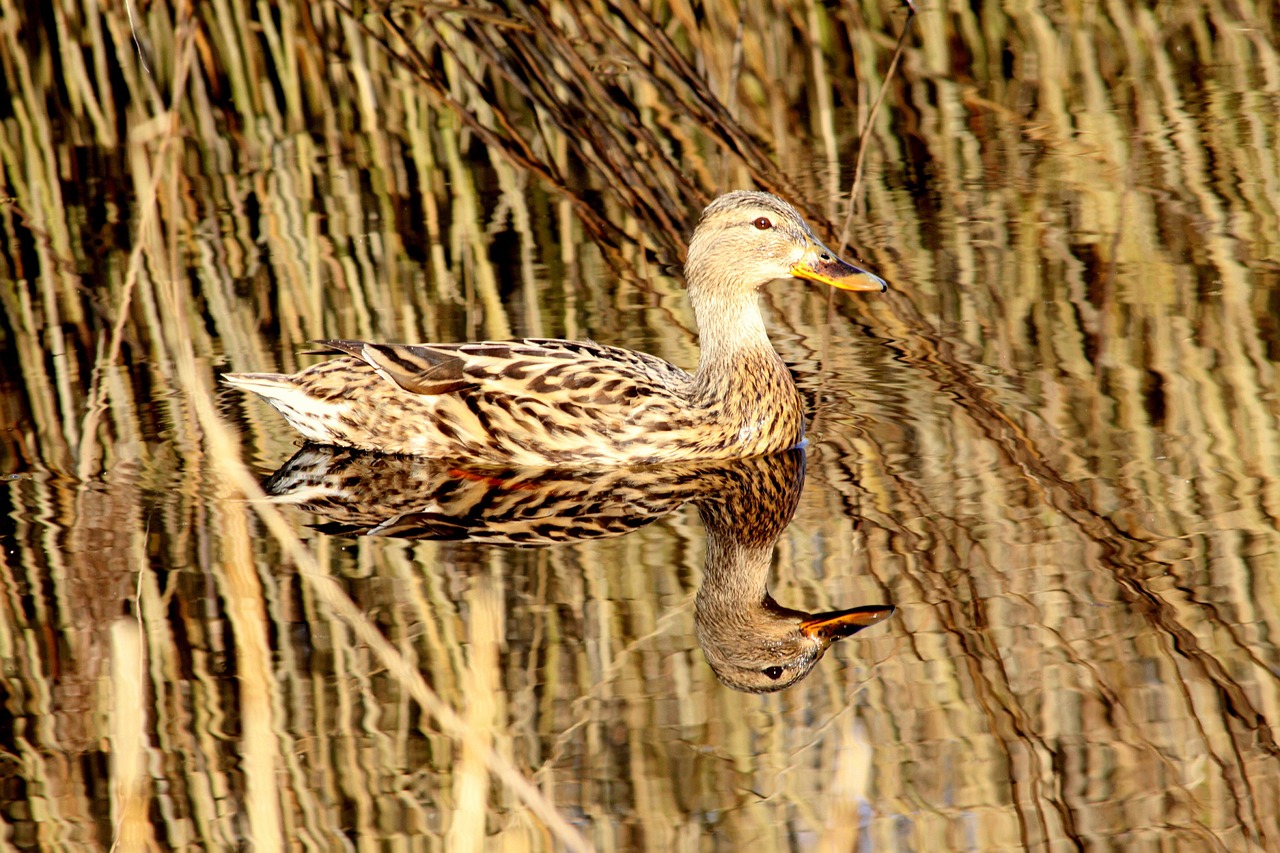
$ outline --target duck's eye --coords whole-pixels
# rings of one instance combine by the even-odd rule
[[[754,226],[760,230],[766,230],[772,228],[773,225],[770,219],[762,216],[753,221]]]
[[[782,676],[784,669],[780,666],[771,666],[763,670],[763,674],[764,674],[771,679],[776,681]],[[757,222],[758,225],[759,220]]]

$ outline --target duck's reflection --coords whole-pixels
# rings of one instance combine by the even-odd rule
[[[722,682],[740,691],[761,692],[780,690],[804,679],[834,640],[846,637],[887,618],[893,611],[893,606],[875,605],[817,614],[786,608],[776,603],[766,588],[775,544],[795,514],[804,480],[805,454],[797,449],[781,454],[741,461],[731,466],[722,466],[704,480],[706,487],[695,500],[707,534],[707,555],[703,581],[695,600],[695,623],[697,635],[708,663]]]
[[[703,583],[696,597],[695,626],[705,657],[720,681],[735,689],[754,692],[774,691],[790,686],[806,676],[832,642],[888,618],[894,607],[875,605],[817,614],[782,607],[766,589],[774,546],[795,513],[804,480],[805,458],[802,450],[738,461],[585,471],[483,468],[438,460],[387,456],[324,446],[305,446],[264,484],[269,495],[326,518],[317,529],[340,535],[376,535],[525,546],[547,545],[624,535],[691,501],[695,503],[707,531],[707,556]]]

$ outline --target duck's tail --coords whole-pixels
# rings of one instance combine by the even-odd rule
[[[294,387],[288,375],[272,373],[230,373],[222,375],[221,380],[227,384],[240,389],[254,392],[270,399],[289,389]]]
[[[333,403],[318,399],[310,394],[291,375],[271,373],[229,373],[222,376],[222,381],[233,387],[258,394],[283,415],[292,427],[308,439],[324,443],[343,443],[332,432],[333,419],[337,413]]]

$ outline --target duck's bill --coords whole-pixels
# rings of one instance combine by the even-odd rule
[[[802,622],[800,628],[805,635],[812,639],[820,639],[829,642],[851,635],[887,619],[894,611],[895,607],[887,605],[874,605],[814,615]]]
[[[828,250],[810,251],[799,263],[792,267],[791,272],[794,277],[820,282],[842,290],[853,291],[882,292],[887,290],[887,283],[878,276],[844,261]]]

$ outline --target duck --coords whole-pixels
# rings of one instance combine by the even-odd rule
[[[807,459],[803,448],[738,460],[686,462],[652,466],[551,469],[483,466],[434,458],[389,455],[308,443],[267,479],[263,488],[272,501],[311,513],[319,520],[311,527],[326,535],[463,542],[526,549],[602,540],[628,535],[692,502],[707,532],[704,571],[694,601],[694,634],[713,675],[725,686],[742,692],[767,693],[790,688],[809,675],[833,643],[886,620],[895,612],[892,604],[874,604],[814,613],[780,605],[767,588],[777,542],[794,517],[803,487]]]
[[[229,372],[222,377],[228,385],[263,396],[307,441],[381,453],[470,460],[481,464],[560,467],[658,464],[667,462],[742,458],[779,452],[804,441],[804,405],[790,372],[770,341],[758,303],[758,291],[775,280],[808,280],[846,291],[884,292],[885,280],[844,260],[822,243],[793,206],[766,191],[735,191],[719,196],[705,208],[694,230],[683,270],[700,337],[700,358],[692,373],[650,354],[593,342],[535,338],[465,343],[386,344],[352,340],[318,340],[321,351],[337,355],[294,374]]]

